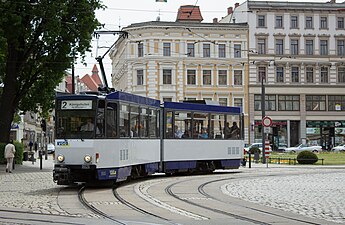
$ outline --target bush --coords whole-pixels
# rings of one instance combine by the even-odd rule
[[[15,159],[15,163],[18,164],[22,164],[23,156],[24,147],[23,144],[17,141],[14,141],[15,149],[16,147]],[[4,157],[4,153],[5,147],[7,144],[8,143],[0,143],[0,163],[6,163],[6,159]]]
[[[261,151],[257,146],[254,146],[250,148],[249,151],[252,155],[253,154],[257,152],[258,152],[260,155]]]
[[[297,156],[297,160],[299,164],[313,164],[317,162],[318,160],[318,158],[316,154],[312,152],[308,151],[304,151],[300,152]]]

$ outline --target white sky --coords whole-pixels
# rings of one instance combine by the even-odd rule
[[[234,7],[236,2],[242,4],[246,0],[167,0],[167,2],[156,2],[156,0],[103,0],[103,4],[107,6],[107,9],[97,11],[96,15],[101,24],[105,24],[104,29],[112,31],[116,30],[120,30],[124,27],[128,26],[133,23],[137,23],[151,21],[155,21],[159,15],[161,21],[170,21],[172,22],[176,20],[177,12],[181,5],[195,5],[199,6],[205,23],[212,23],[214,17],[219,20],[227,14],[227,7]],[[92,52],[86,54],[86,60],[87,66],[82,65],[78,60],[75,66],[75,75],[82,77],[86,74],[90,74],[94,64],[97,64],[98,69],[101,70],[95,58],[97,55],[101,57],[116,40],[119,36],[108,34],[102,34],[98,40],[98,45],[96,37],[92,39]],[[111,80],[111,61],[108,55],[105,55],[103,62],[107,77],[108,85],[112,87]],[[327,2],[330,0],[300,0],[306,2]],[[299,0],[289,0],[289,2],[295,2]],[[343,0],[337,0],[337,3],[343,2]],[[101,76],[100,71],[99,74]]]

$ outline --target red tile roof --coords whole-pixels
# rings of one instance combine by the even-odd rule
[[[180,6],[177,17],[176,22],[200,22],[204,19],[203,18],[200,11],[199,6],[189,5],[183,5],[185,6]]]
[[[87,74],[85,75],[81,78],[80,79],[78,75],[76,78],[79,82],[84,83],[87,88],[91,91],[97,91],[99,86],[103,85],[102,84],[102,82],[98,74],[98,69],[96,65],[97,64],[95,64],[92,70],[92,75]],[[72,76],[70,75],[65,78],[67,92],[72,93]]]

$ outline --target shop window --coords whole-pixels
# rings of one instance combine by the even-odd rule
[[[331,111],[345,111],[345,95],[341,95],[337,96],[328,96],[328,110]]]
[[[306,111],[325,111],[326,109],[326,96],[322,95],[307,95],[306,98]]]
[[[278,111],[299,111],[300,109],[300,97],[297,95],[279,95],[278,98]]]
[[[268,111],[276,111],[276,96],[274,95],[265,95],[265,110]],[[261,111],[261,95],[254,95],[254,110],[257,111]]]

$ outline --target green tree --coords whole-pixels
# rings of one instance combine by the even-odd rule
[[[84,59],[86,51],[90,50],[90,44],[94,30],[100,25],[95,16],[95,10],[104,8],[100,0],[0,0],[0,83],[3,83],[3,89],[0,98],[0,142],[7,142],[9,138],[9,133],[14,114],[18,110],[35,112],[39,109],[46,113],[51,107],[54,97],[54,89],[58,83],[62,81],[64,75],[64,71],[70,67],[73,60],[72,53],[77,53]]]

